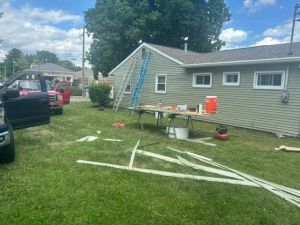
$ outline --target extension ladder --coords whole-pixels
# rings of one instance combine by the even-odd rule
[[[122,102],[123,97],[127,86],[129,81],[130,81],[132,73],[134,72],[135,67],[137,63],[137,57],[134,57],[131,63],[127,72],[124,77],[120,88],[119,89],[116,97],[113,104],[113,110],[117,111],[121,102]]]
[[[145,75],[147,74],[147,68],[150,56],[150,52],[146,52],[144,56],[144,58],[141,70],[140,75],[133,93],[130,106],[132,107],[136,107],[139,103],[140,95],[140,90],[142,89],[144,82]]]

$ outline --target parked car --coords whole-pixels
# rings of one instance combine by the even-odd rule
[[[60,81],[55,85],[54,89],[55,91],[60,93],[62,96],[63,100],[63,104],[69,104],[70,102],[71,87],[69,81]]]
[[[45,80],[42,74],[37,72],[22,72],[2,85],[0,88],[0,162],[12,162],[15,158],[15,148],[13,131],[17,129],[21,129],[49,123],[49,99]],[[32,92],[22,96],[19,89],[15,85],[21,80],[30,80],[30,79],[35,81],[40,88],[40,91],[36,92]]]
[[[52,112],[58,114],[63,114],[63,99],[62,95],[54,90],[54,85],[49,81],[45,81],[49,97],[49,106],[50,112]],[[15,81],[15,87],[19,89],[20,93],[21,96],[25,96],[29,94],[37,92],[41,92],[41,89],[40,82],[36,80],[31,80],[27,79],[25,80],[19,80]]]

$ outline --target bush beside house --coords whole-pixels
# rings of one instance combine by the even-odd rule
[[[95,103],[99,106],[99,110],[104,110],[104,107],[108,105],[110,100],[109,101],[109,96],[111,89],[111,88],[109,85],[105,84],[92,84],[89,89],[89,96],[91,100],[91,102]]]

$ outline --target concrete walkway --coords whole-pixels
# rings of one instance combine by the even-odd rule
[[[71,103],[76,102],[90,102],[90,98],[89,97],[75,96],[71,96],[70,101]]]

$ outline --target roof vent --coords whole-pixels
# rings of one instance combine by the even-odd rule
[[[188,42],[187,44],[189,37],[184,37],[183,41],[184,39],[184,51],[187,52],[188,50]]]

